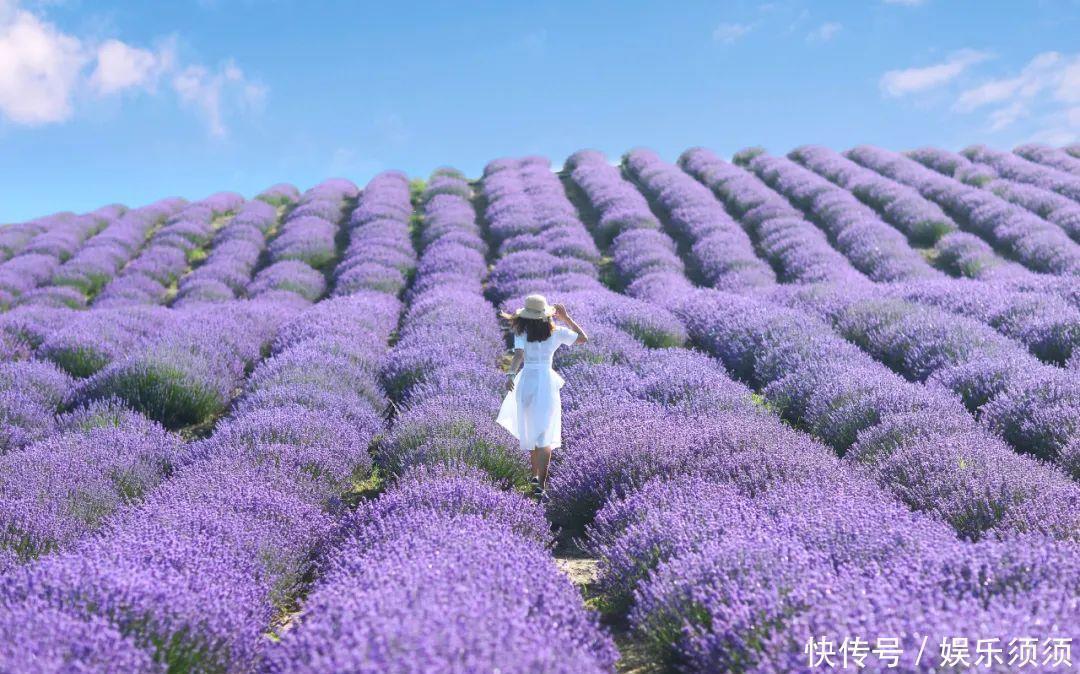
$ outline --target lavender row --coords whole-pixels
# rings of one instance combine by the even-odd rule
[[[626,181],[612,179],[612,174],[618,176],[619,170],[610,165],[602,154],[596,151],[584,150],[571,155],[565,163],[574,188],[582,195],[583,206],[592,212],[592,230],[595,238],[608,242],[608,250],[616,275],[617,285],[632,296],[638,297],[648,284],[667,277],[683,278],[686,267],[677,253],[675,243],[660,230],[660,224],[642,194]]]
[[[937,657],[916,658],[925,637],[928,650],[961,635],[968,640],[997,639],[1004,651],[1011,640],[1030,633],[1038,643],[1074,632],[1080,615],[1074,596],[1080,579],[1076,547],[1040,540],[970,543],[958,542],[941,526],[867,493],[857,484],[799,484],[749,497],[727,484],[692,477],[650,484],[623,501],[612,503],[599,515],[591,533],[616,568],[634,574],[639,560],[661,551],[668,556],[639,584],[629,622],[667,665],[693,672],[731,671],[774,672],[807,671],[807,642],[840,644],[859,634],[868,651],[896,637],[896,665],[906,671],[936,671]],[[891,665],[868,655],[866,666],[884,671]],[[992,671],[1008,672],[1004,659]]]
[[[582,604],[578,591],[556,567],[544,544],[549,536],[541,509],[520,495],[497,490],[482,473],[459,469],[454,471],[410,470],[386,495],[360,508],[349,520],[345,533],[329,554],[320,584],[312,591],[299,624],[269,656],[266,670],[273,672],[378,671],[477,671],[612,672],[616,656],[614,646]]]
[[[565,269],[559,268],[553,273],[591,273],[583,270],[594,267],[599,260],[599,252],[595,243],[582,226],[558,179],[551,174],[549,162],[545,158],[532,157],[521,160],[495,160],[485,167],[484,184],[485,213],[488,220],[490,235],[497,246],[496,252],[500,257],[515,253],[543,253],[566,261]],[[522,180],[530,182],[532,190],[525,199],[518,192]],[[525,265],[529,259],[540,260],[534,256],[519,256]]]
[[[860,202],[850,193],[788,159],[769,156],[761,152],[747,162],[747,167],[771,187],[810,215],[829,236],[831,242],[861,271],[875,281],[887,281],[932,278],[938,274],[908,243],[904,235],[879,219],[874,211]]]
[[[598,327],[594,329],[600,337],[586,345],[569,351],[573,358],[602,361],[615,357],[621,345],[635,340],[651,346],[679,345],[685,341],[685,332],[672,315],[606,289],[599,280],[600,273],[596,263],[579,257],[560,257],[545,250],[528,248],[499,254],[487,280],[486,293],[493,302],[508,310],[514,308],[524,295],[534,292],[547,293],[550,298],[561,298],[574,307],[576,315]],[[524,234],[542,234],[551,229],[580,242],[578,247],[596,249],[596,244],[579,218],[558,177],[552,172],[546,159],[531,157],[519,160],[505,159],[492,162],[485,170],[483,193],[489,232],[496,242],[517,238]]]
[[[215,302],[236,299],[243,295],[254,271],[266,248],[266,239],[276,228],[279,214],[277,209],[263,200],[255,199],[244,204],[227,224],[215,234],[207,258],[180,281],[174,306],[203,301]]]
[[[882,285],[877,288],[885,296],[894,297],[938,307],[955,314],[976,320],[992,327],[1002,334],[1025,345],[1032,354],[1048,363],[1065,366],[1080,350],[1080,310],[1059,295],[1020,287],[1015,289],[1002,285],[962,279],[950,279],[938,281]]]
[[[987,164],[1004,177],[1037,186],[1063,195],[1080,203],[1080,176],[1029,160],[1012,153],[998,151],[982,145],[967,147],[962,154],[972,161]]]
[[[57,221],[72,217],[72,213],[65,212],[41,217],[19,223],[5,224],[0,230],[0,259],[5,261],[19,253],[32,238],[47,230],[49,226]]]
[[[0,315],[0,362],[29,359],[47,337],[66,325],[68,320],[82,313],[67,307],[31,306],[22,306]]]
[[[0,264],[0,311],[20,303],[47,303],[51,300],[62,300],[62,296],[54,292],[43,292],[37,288],[48,282],[63,263],[70,259],[85,241],[109,223],[113,209],[107,209],[105,213],[92,213],[78,216],[74,215],[58,216],[46,222],[45,229],[31,238],[18,254]]]
[[[494,313],[481,294],[480,282],[486,270],[482,241],[463,178],[442,170],[421,197],[424,206],[423,251],[399,339],[382,367],[382,379],[399,404],[393,431],[380,445],[378,464],[396,478],[389,492],[345,518],[322,566],[323,575],[309,597],[298,625],[269,657],[270,671],[295,672],[370,668],[374,671],[540,669],[547,671],[611,671],[614,649],[582,606],[579,597],[543,548],[551,537],[541,509],[518,494],[499,491],[488,480],[512,480],[523,472],[522,457],[507,443],[497,441],[493,422],[499,381],[493,370],[499,336]],[[369,208],[393,204],[394,181],[374,179],[365,191]]]
[[[284,208],[292,205],[300,200],[302,195],[296,186],[288,183],[278,183],[262,191],[255,198],[268,204],[278,209]],[[346,185],[346,191],[349,191]]]
[[[830,322],[840,334],[909,380],[932,383],[955,393],[982,423],[1021,452],[1059,465],[1068,473],[1080,479],[1080,382],[1073,374],[1038,362],[1021,346],[981,324],[937,309],[883,296],[875,289],[807,288],[785,293],[776,299],[792,307],[818,315]]]
[[[450,169],[435,173],[421,196],[423,218],[418,241],[422,251],[399,336],[382,369],[382,382],[398,406],[392,431],[379,448],[376,461],[389,475],[399,475],[415,466],[440,464],[477,466],[502,483],[524,486],[527,478],[524,456],[495,421],[501,399],[502,379],[495,370],[503,339],[494,308],[484,297],[482,283],[487,273],[487,247],[470,200],[471,190],[462,176]]]
[[[408,180],[405,175],[397,172],[384,172],[374,177],[365,188],[348,222],[348,245],[334,273],[334,296],[346,295],[362,290],[370,290],[397,294],[403,291],[417,261],[409,233],[412,210]]]
[[[371,399],[381,347],[393,328],[401,305],[393,297],[360,295],[323,302],[287,323],[275,337],[274,356],[255,369],[242,399],[212,437],[191,447],[193,461],[150,495],[140,507],[118,513],[104,535],[80,543],[73,552],[52,555],[3,579],[0,604],[41,619],[31,624],[58,625],[108,623],[103,637],[83,643],[65,655],[79,663],[142,657],[134,671],[169,669],[247,671],[254,667],[274,617],[286,610],[317,545],[331,536],[332,518],[328,515],[351,480],[365,477],[371,466],[366,447],[382,428],[380,400]],[[12,647],[22,658],[33,657],[40,643],[21,634]]]
[[[1080,176],[1080,159],[1074,151],[1077,147],[1061,149],[1050,146],[1034,143],[1014,147],[1014,153],[1025,159],[1062,171],[1070,173],[1076,176]]]
[[[691,243],[693,265],[705,283],[735,290],[774,285],[776,279],[772,268],[757,258],[751,240],[743,230],[725,211],[708,190],[676,168],[665,164],[651,151],[635,150],[625,155],[624,164],[635,180],[644,185],[646,194],[663,209],[676,235]]]
[[[846,257],[830,245],[823,231],[805,219],[800,211],[749,171],[724,161],[705,148],[687,150],[679,159],[682,169],[712,190],[724,203],[756,241],[757,248],[777,271],[782,282],[819,282],[867,283],[868,279],[850,263]],[[675,170],[654,156],[649,158],[651,170],[667,173]],[[637,156],[639,164],[648,155]],[[696,245],[691,252],[696,253]]]
[[[698,345],[722,360],[730,372],[751,384],[780,414],[834,447],[848,459],[868,466],[878,481],[915,510],[928,511],[950,523],[965,538],[981,538],[988,533],[1007,537],[1034,530],[1058,538],[1075,537],[1079,488],[1061,472],[1031,458],[1016,454],[1001,439],[978,425],[955,395],[941,388],[908,382],[833,332],[828,325],[803,312],[783,308],[773,303],[708,291],[684,299],[678,311]]]
[[[941,205],[962,228],[979,236],[1005,254],[1033,271],[1060,274],[1075,274],[1080,267],[1080,250],[1059,228],[988,192],[963,184],[919,163],[927,160],[923,151],[913,152],[911,158],[868,146],[861,146],[846,152],[847,157],[892,179],[915,188],[925,197]]]
[[[112,360],[80,383],[73,394],[73,403],[80,404],[101,399],[116,398],[172,430],[207,424],[225,412],[244,381],[246,374],[262,357],[279,326],[299,310],[300,304],[285,299],[224,302],[220,305],[196,305],[187,310],[177,309],[170,317],[171,329],[160,333],[156,324],[147,325],[152,332],[113,356]],[[93,330],[95,320],[81,321],[85,343],[96,343],[102,336]],[[77,340],[81,335],[77,332],[66,337]],[[121,343],[132,335],[121,335]]]
[[[270,243],[268,249],[270,262],[277,263],[293,260],[301,262],[315,269],[327,268],[337,257],[336,238],[338,226],[345,214],[346,205],[345,200],[355,198],[359,192],[356,186],[345,180],[330,180],[322,183],[304,193],[297,205],[289,214],[282,225],[278,234]]]
[[[985,188],[1005,200],[1027,209],[1039,217],[1058,226],[1075,241],[1080,241],[1080,204],[1052,190],[1029,183],[1005,178],[992,166],[982,163],[973,162],[963,155],[936,148],[922,148],[912,156],[925,165],[944,174],[974,187]]]
[[[670,354],[627,354],[630,363],[652,362],[652,373],[633,372],[629,366],[576,364],[568,370],[568,426],[584,431],[573,439],[569,457],[587,456],[590,478],[617,476],[612,494],[588,530],[589,545],[600,560],[599,589],[606,609],[631,612],[631,623],[662,660],[693,671],[798,669],[805,661],[804,646],[809,635],[844,635],[869,628],[883,633],[899,623],[943,637],[962,632],[976,638],[992,619],[1022,615],[1032,629],[1048,618],[1075,623],[1075,606],[1055,611],[1017,595],[1036,585],[1044,598],[1075,586],[1074,577],[1057,586],[1057,569],[1075,567],[1078,558],[1071,547],[1033,553],[1029,539],[985,549],[959,543],[948,528],[907,511],[872,484],[862,472],[839,462],[826,448],[790,430],[771,416],[747,410],[745,393],[698,355],[685,354],[684,370]],[[593,153],[578,153],[571,162],[575,179],[601,222],[607,210],[631,223],[646,213],[627,193],[618,172]],[[619,270],[641,269],[638,279],[626,278],[630,288],[652,292],[670,283],[675,297],[687,294],[689,284],[670,266],[635,265],[631,260]],[[897,587],[908,591],[906,603],[866,606],[863,594],[844,590],[862,586],[878,575],[904,579]],[[1011,575],[1014,554],[1033,576],[996,592],[959,584],[976,568],[986,575]],[[633,250],[647,261],[671,249],[659,231]],[[680,391],[678,398],[653,397],[663,389]],[[947,615],[934,607],[951,603],[956,611]],[[992,599],[997,605],[987,610],[982,603]],[[576,461],[560,470],[581,468]]]
[[[186,203],[179,199],[165,199],[143,207],[125,212],[93,237],[68,260],[58,268],[51,278],[52,291],[58,294],[66,293],[72,298],[70,305],[83,306],[94,299],[98,294],[140,250],[145,243],[150,232],[179,211]]]
[[[965,232],[956,232],[945,236],[935,245],[934,252],[935,265],[953,276],[983,280],[1005,280],[1034,279],[1038,276],[1018,263],[1006,260],[997,254],[991,246],[978,236]]]
[[[17,450],[54,433],[57,427],[55,417],[75,388],[75,381],[50,363],[32,359],[0,363],[0,455]]]
[[[272,296],[288,293],[312,302],[317,301],[327,291],[327,281],[324,273],[336,259],[338,226],[348,206],[347,201],[356,197],[359,191],[353,183],[344,180],[330,179],[308,190],[299,199],[297,205],[287,216],[268,246],[267,258],[270,264],[259,271],[247,286],[246,292],[249,297]]]
[[[20,223],[2,225],[0,229],[0,264],[22,253],[39,253],[58,258],[62,262],[71,256],[88,234],[105,222],[119,218],[126,210],[123,205],[113,204],[80,216],[70,212],[61,212]]]
[[[650,300],[675,308],[694,341],[721,360],[730,372],[759,390],[779,412],[853,460],[869,464],[879,482],[915,509],[935,512],[966,537],[979,537],[992,528],[1007,532],[1036,529],[1060,536],[1070,536],[1068,510],[1079,493],[1063,474],[1013,454],[1004,443],[979,427],[956,398],[942,391],[905,382],[840,338],[826,325],[803,313],[786,310],[773,303],[711,291],[687,292],[685,284],[674,281],[667,285],[660,283],[650,286]],[[1037,492],[1034,502],[1056,510],[1053,516],[1037,517],[1033,505],[1016,500]],[[937,416],[932,426],[920,424],[919,410],[934,409]],[[972,486],[983,482],[999,486],[999,494]],[[883,444],[901,439],[899,448],[884,453]],[[955,463],[955,451],[966,457],[961,468]]]
[[[832,150],[821,146],[802,146],[790,152],[788,157],[851,192],[861,201],[875,209],[884,220],[905,234],[914,245],[932,246],[943,236],[958,229],[956,224],[937,205],[921,196],[918,192],[911,188],[886,179],[879,174],[855,163]]]
[[[1073,241],[1080,242],[1080,204],[1055,192],[1025,183],[1002,179],[996,179],[984,184],[985,188],[1006,200],[1026,208],[1042,218],[1060,227]]]
[[[233,212],[244,203],[240,195],[223,192],[186,206],[154,233],[144,249],[122,269],[116,277],[103,287],[92,303],[94,307],[119,307],[137,304],[165,304],[180,277],[188,268],[192,259],[202,254],[202,250],[210,241],[222,218]]]
[[[100,528],[124,505],[136,502],[165,479],[187,457],[179,440],[156,424],[112,401],[105,401],[59,416],[49,436],[20,450],[0,456],[0,573],[10,566],[58,550],[66,549]]]

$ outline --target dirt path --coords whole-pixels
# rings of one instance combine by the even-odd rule
[[[618,674],[661,674],[666,670],[655,661],[636,635],[630,631],[624,621],[603,620],[605,625],[614,640],[620,656],[615,668]],[[554,555],[557,566],[579,589],[588,604],[595,596],[595,584],[599,576],[598,560],[575,550],[556,550]]]
[[[587,596],[591,595],[591,587],[598,577],[597,560],[591,558],[556,554],[555,561],[560,570],[569,577],[572,582]]]

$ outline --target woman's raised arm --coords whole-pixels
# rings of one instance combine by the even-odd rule
[[[567,326],[576,332],[578,336],[574,344],[583,344],[588,341],[588,337],[584,331],[569,315],[564,304],[554,304],[555,312],[555,316],[567,324]]]

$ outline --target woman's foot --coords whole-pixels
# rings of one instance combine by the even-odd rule
[[[539,477],[534,476],[530,481],[530,487],[531,495],[539,498],[544,492],[541,486],[540,482]]]

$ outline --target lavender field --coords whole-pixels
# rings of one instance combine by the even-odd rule
[[[1066,672],[1080,664],[1080,411],[1080,147],[1029,145],[1010,151],[801,147],[783,156],[749,148],[729,159],[696,147],[671,162],[649,150],[495,159],[475,178],[445,167],[422,179],[385,171],[363,186],[333,178],[304,191],[280,183],[249,199],[235,193],[53,215],[0,227],[0,672],[718,672],[905,671]],[[529,459],[496,421],[510,341],[497,315],[536,291],[566,305],[590,335],[588,344],[561,350],[564,447],[557,450],[546,504],[528,497]]]

